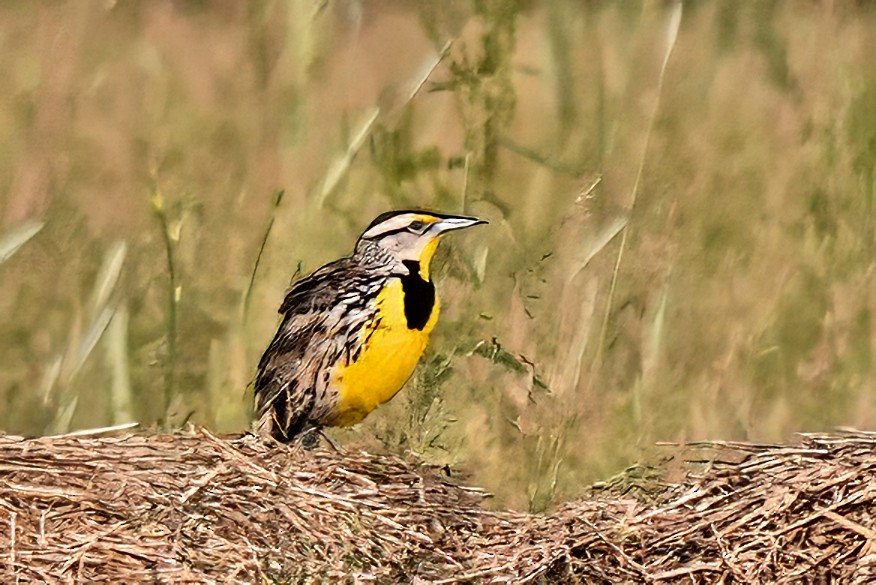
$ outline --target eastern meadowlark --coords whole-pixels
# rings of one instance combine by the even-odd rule
[[[260,362],[254,388],[259,431],[285,443],[308,430],[329,426],[350,426],[359,422],[379,405],[391,399],[408,380],[425,349],[439,313],[439,300],[430,276],[430,263],[442,234],[487,222],[473,217],[409,210],[385,212],[376,218],[359,237],[352,255],[329,263],[292,285],[279,309],[283,321]]]

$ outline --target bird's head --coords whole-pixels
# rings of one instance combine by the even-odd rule
[[[402,210],[383,213],[373,220],[360,237],[356,247],[357,252],[363,251],[370,246],[376,245],[391,255],[395,260],[408,266],[413,262],[418,263],[421,276],[428,281],[430,263],[441,237],[448,232],[486,223],[488,221],[468,216],[443,214],[418,210]]]

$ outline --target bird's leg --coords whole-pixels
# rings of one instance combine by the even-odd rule
[[[319,441],[319,437],[322,433],[318,426],[309,426],[300,433],[298,440],[301,445],[305,450],[310,451],[315,449]]]
[[[303,448],[308,451],[315,449],[319,443],[320,437],[324,439],[334,451],[340,455],[343,455],[343,451],[340,446],[323,431],[322,427],[314,425],[306,428],[298,435],[298,440]]]
[[[344,452],[340,446],[329,436],[324,432],[322,428],[318,428],[318,433],[332,448],[338,455],[344,455]]]

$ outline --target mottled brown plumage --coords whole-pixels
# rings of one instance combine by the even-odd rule
[[[359,331],[374,319],[376,311],[375,298],[387,279],[392,275],[392,262],[378,254],[357,254],[328,264],[294,285],[287,294],[279,310],[283,317],[275,337],[261,359],[255,387],[261,427],[269,429],[276,440],[286,441],[311,426],[321,426],[331,414],[335,402],[329,386],[331,367],[342,360],[354,361],[361,350]]]
[[[261,358],[255,383],[255,393],[259,430],[281,441],[287,441],[309,429],[329,425],[349,425],[359,421],[378,404],[391,398],[409,377],[427,342],[438,313],[438,299],[429,276],[429,264],[439,238],[444,232],[485,222],[472,218],[417,211],[399,211],[384,214],[375,219],[359,239],[352,255],[327,264],[295,284],[287,294],[279,310],[282,320],[273,340]]]

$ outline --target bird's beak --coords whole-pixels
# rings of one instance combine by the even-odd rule
[[[442,219],[434,224],[433,224],[432,228],[437,235],[445,232],[467,228],[476,225],[489,223],[485,220],[468,216],[449,216]]]

